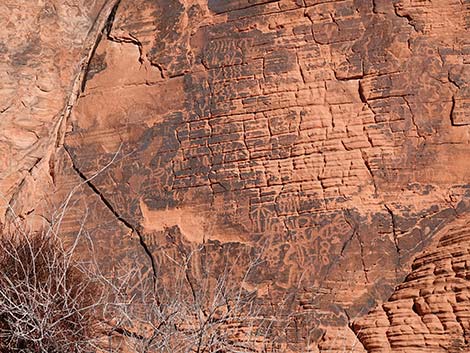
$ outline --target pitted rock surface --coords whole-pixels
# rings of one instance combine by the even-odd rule
[[[86,218],[86,227],[108,256],[102,260],[109,270],[115,263],[141,267],[144,274],[166,277],[167,255],[181,246],[189,248],[203,245],[208,251],[208,262],[215,269],[227,262],[243,270],[250,253],[258,251],[263,263],[249,275],[245,289],[254,290],[269,316],[285,298],[290,298],[283,341],[271,350],[299,352],[443,352],[468,350],[469,305],[466,263],[470,175],[470,1],[354,0],[328,1],[306,0],[155,0],[123,0],[102,5],[86,3],[15,7],[24,16],[22,30],[29,43],[17,48],[18,43],[5,37],[0,52],[6,59],[5,91],[0,148],[10,155],[0,159],[0,190],[15,213],[35,224],[39,218],[51,220],[65,200],[69,200],[61,228],[72,235]],[[80,25],[74,31],[60,25],[68,16]],[[46,70],[49,89],[41,88],[40,73]],[[21,92],[13,75],[24,77],[24,100]],[[5,17],[2,34],[13,28]],[[63,8],[66,14],[45,15]],[[201,272],[194,263],[194,276]]]

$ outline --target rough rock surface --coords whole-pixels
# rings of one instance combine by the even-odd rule
[[[468,288],[468,215],[470,196],[470,2],[466,0],[335,0],[202,0],[40,1],[7,0],[0,22],[1,83],[0,88],[0,190],[6,206],[0,219],[5,225],[14,214],[34,225],[59,219],[63,232],[73,234],[84,223],[106,257],[102,264],[110,269],[117,263],[140,267],[147,276],[164,273],[166,257],[176,246],[174,239],[188,247],[204,245],[215,268],[223,261],[236,263],[242,273],[248,255],[261,248],[262,265],[248,278],[247,289],[255,290],[260,301],[273,310],[287,297],[291,298],[285,338],[272,350],[320,352],[443,352],[468,350],[470,323]]]
[[[66,4],[62,1],[14,1],[7,0],[0,3],[2,29],[0,33],[1,80],[0,93],[0,156],[0,189],[3,200],[0,220],[4,220],[5,208],[22,183],[27,182],[35,168],[54,147],[59,134],[58,130],[68,105],[74,101],[70,97],[75,81],[75,77],[86,63],[89,52],[96,40],[96,33],[101,25],[97,15],[105,1],[71,1]]]

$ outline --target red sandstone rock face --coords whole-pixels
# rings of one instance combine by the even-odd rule
[[[249,255],[261,249],[262,265],[249,276],[246,290],[255,290],[268,315],[285,298],[290,298],[286,334],[279,349],[286,351],[427,352],[467,350],[468,312],[465,233],[469,198],[470,4],[466,1],[330,1],[125,0],[100,4],[51,4],[44,7],[9,5],[25,16],[18,30],[6,19],[3,33],[17,32],[35,44],[22,45],[6,38],[0,54],[7,58],[1,105],[3,126],[0,149],[10,156],[0,159],[0,189],[17,214],[32,221],[43,218],[50,220],[72,189],[74,193],[62,222],[63,232],[74,234],[82,218],[103,254],[113,254],[103,262],[110,270],[115,264],[140,267],[150,278],[157,270],[164,278],[168,252],[176,251],[178,241],[188,249],[204,245],[211,268],[223,267],[224,260],[237,265],[242,273]],[[193,276],[201,272],[194,263]]]
[[[96,39],[96,32],[101,24],[99,20],[94,24],[97,14],[103,5],[103,1],[71,1],[65,4],[61,1],[49,1],[41,3],[33,3],[29,1],[7,1],[0,3],[1,14],[0,53],[1,62],[0,111],[1,115],[0,126],[0,190],[3,201],[0,221],[4,220],[5,206],[21,184],[30,181],[36,165],[40,163],[54,146],[58,128],[66,109],[71,91],[77,74],[86,62],[88,53]]]
[[[425,252],[414,260],[411,273],[407,276],[404,282],[400,284],[387,302],[381,305],[364,318],[357,320],[354,327],[365,347],[370,352],[396,351],[403,352],[417,351],[422,352],[455,352],[468,351],[469,324],[468,315],[469,308],[468,295],[468,257],[468,221],[454,222],[447,230],[433,249]]]

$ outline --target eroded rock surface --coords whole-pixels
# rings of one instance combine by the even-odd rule
[[[70,200],[63,221],[64,232],[73,234],[83,222],[106,254],[108,241],[113,255],[104,262],[140,266],[147,276],[165,275],[168,253],[203,245],[209,252],[206,261],[215,269],[226,262],[237,265],[242,273],[250,254],[261,249],[262,264],[248,276],[246,290],[254,290],[269,316],[289,297],[285,336],[272,350],[324,352],[430,352],[467,350],[468,311],[465,232],[469,206],[470,2],[457,0],[427,1],[350,0],[338,1],[123,0],[112,3],[51,4],[16,6],[15,13],[24,14],[24,37],[45,36],[34,45],[5,40],[0,52],[7,59],[4,102],[0,148],[6,151],[0,162],[0,190],[15,212],[25,219],[52,219],[65,200]],[[77,30],[59,26],[68,17],[80,25]],[[20,91],[11,75],[26,77]],[[42,89],[41,72],[45,70],[49,87]],[[38,24],[56,25],[50,33]],[[202,270],[194,263],[195,279]]]
[[[104,1],[72,1],[65,3],[61,1],[8,1],[0,3],[1,15],[0,52],[1,62],[0,111],[1,115],[0,126],[0,189],[2,200],[2,215],[0,220],[4,220],[5,208],[20,185],[30,180],[35,168],[55,146],[60,123],[69,105],[72,101],[71,96],[76,76],[80,73],[95,42],[100,20],[97,16],[100,10],[107,11]]]

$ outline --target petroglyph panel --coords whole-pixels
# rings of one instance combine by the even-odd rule
[[[295,319],[286,313],[285,336],[277,351],[303,351],[308,340],[310,352],[347,350],[361,352],[377,343],[364,336],[365,349],[347,325],[389,296],[410,270],[414,257],[433,245],[448,224],[466,217],[470,175],[468,115],[470,44],[468,40],[469,6],[465,1],[328,1],[306,0],[246,1],[124,0],[120,2],[96,42],[69,119],[64,144],[68,154],[60,154],[61,139],[41,144],[64,100],[56,91],[66,92],[72,73],[59,70],[61,80],[55,81],[55,70],[38,77],[38,87],[14,94],[18,90],[11,73],[48,62],[41,54],[52,40],[33,36],[10,52],[8,65],[16,64],[16,70],[4,70],[5,93],[0,100],[0,111],[16,122],[5,124],[0,141],[0,149],[13,158],[0,158],[0,187],[20,199],[35,193],[44,179],[49,188],[37,193],[39,201],[14,206],[24,218],[35,214],[48,220],[49,198],[62,197],[74,186],[68,173],[75,172],[83,180],[92,177],[87,196],[76,203],[90,206],[97,226],[109,231],[118,261],[137,268],[147,280],[152,274],[147,253],[138,258],[136,233],[152,255],[163,281],[171,282],[172,261],[202,247],[204,255],[193,259],[189,275],[200,279],[207,270],[215,275],[228,264],[238,266],[238,277],[255,257],[261,264],[246,277],[245,290],[254,292],[268,315],[278,305],[296,313]],[[75,16],[79,30],[74,38],[69,29],[60,29],[72,36],[71,56],[49,55],[62,58],[59,67],[71,67],[82,43],[79,33],[88,28],[95,9]],[[52,8],[34,8],[41,23],[49,24]],[[30,175],[20,187],[15,173],[27,170]],[[43,149],[51,152],[39,168],[31,168],[43,155]],[[36,118],[21,120],[23,106]],[[132,261],[124,261],[125,247],[132,248]],[[367,326],[372,334],[384,328]],[[106,232],[95,232],[102,243]],[[31,88],[32,75],[23,84]],[[71,233],[78,226],[72,222],[68,229]],[[0,56],[6,54],[0,42]],[[8,135],[19,136],[13,143]]]

